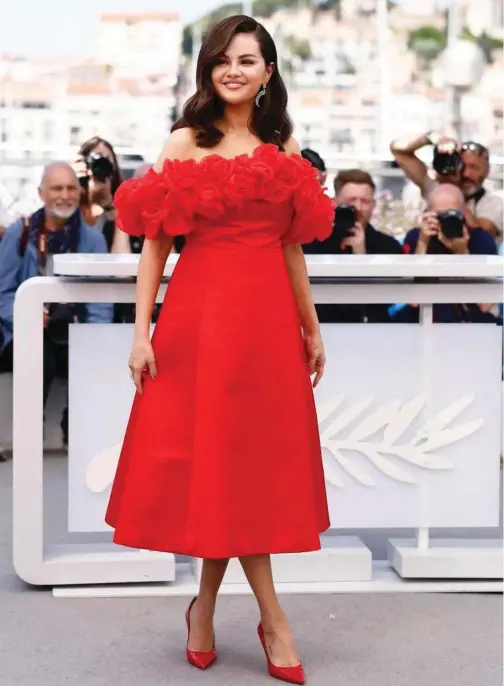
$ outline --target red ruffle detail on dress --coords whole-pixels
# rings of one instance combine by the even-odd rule
[[[144,235],[148,238],[155,238],[161,230],[169,236],[190,234],[194,227],[194,220],[199,218],[215,220],[226,216],[229,211],[241,209],[246,201],[257,200],[274,204],[292,201],[293,219],[282,238],[282,243],[306,243],[327,238],[332,231],[333,211],[332,202],[318,182],[317,174],[311,164],[298,155],[287,155],[272,144],[262,144],[250,155],[241,155],[230,160],[214,153],[197,162],[190,160],[166,160],[160,174],[151,169],[143,178],[126,180],[115,194],[115,205],[118,213],[116,224],[125,232],[132,235]]]

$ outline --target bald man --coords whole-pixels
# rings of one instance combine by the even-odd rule
[[[107,253],[104,235],[83,223],[79,207],[80,188],[75,172],[67,162],[53,162],[44,169],[39,188],[39,194],[43,206],[29,217],[24,217],[9,225],[0,244],[0,372],[11,372],[13,365],[13,304],[17,289],[26,279],[46,274],[50,257],[55,254],[70,253]],[[74,321],[106,323],[112,321],[112,306],[104,303],[92,303],[83,305],[52,304],[44,313],[44,370],[43,399],[45,404],[53,379],[57,376],[66,376],[68,369],[68,324]],[[62,420],[63,443],[67,444],[68,421],[65,409]]]
[[[479,227],[471,229],[467,226],[464,214],[465,199],[459,187],[449,184],[442,184],[435,187],[428,195],[428,209],[423,216],[420,227],[410,230],[405,237],[403,248],[405,253],[421,255],[429,254],[460,255],[478,254],[493,255],[497,254],[497,247],[494,237],[486,230]],[[433,320],[437,323],[475,322],[480,323],[502,323],[498,307],[492,304],[459,303],[455,304],[433,304]],[[393,316],[393,320],[408,323],[415,323],[419,321],[419,308],[415,305],[398,305]],[[460,229],[460,237],[453,237],[447,228],[450,224],[452,228]],[[443,229],[450,235],[443,234]]]
[[[454,185],[445,183],[435,186],[430,192],[427,198],[428,208],[422,218],[420,228],[412,229],[406,236],[403,247],[405,252],[419,255],[426,254],[497,254],[497,248],[495,240],[489,232],[480,227],[468,228],[464,212],[465,206],[465,198],[460,188]],[[461,223],[460,237],[452,237],[443,233],[443,226],[451,222],[453,224]],[[451,215],[451,219],[447,219],[447,215]]]

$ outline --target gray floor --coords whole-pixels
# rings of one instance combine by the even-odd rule
[[[47,589],[31,590],[16,578],[11,563],[12,463],[0,464],[0,686],[194,686],[259,686],[273,682],[266,676],[263,656],[255,635],[256,611],[251,597],[220,598],[216,626],[219,661],[208,673],[199,673],[184,662],[184,598],[55,600]],[[310,686],[502,686],[502,597],[495,595],[337,595],[329,596],[283,596],[283,602],[295,628],[298,645],[303,658]],[[46,459],[47,502],[46,529],[52,541],[65,538],[65,461],[59,457]],[[383,550],[383,538],[377,532],[367,535],[377,554]]]

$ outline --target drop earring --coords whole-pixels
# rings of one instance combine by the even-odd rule
[[[255,103],[258,108],[259,108],[261,99],[265,96],[266,92],[266,86],[267,85],[263,84],[257,95],[255,99]]]

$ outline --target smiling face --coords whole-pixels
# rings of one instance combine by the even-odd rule
[[[69,219],[79,206],[80,194],[80,187],[74,170],[67,163],[54,163],[47,166],[44,171],[39,189],[39,195],[45,206],[45,210],[47,214],[57,220],[65,220]]]
[[[238,33],[231,41],[228,47],[218,63],[212,70],[211,77],[213,87],[217,95],[227,105],[241,105],[253,101],[262,86],[267,85],[273,70],[273,64],[267,65],[261,53],[260,46],[253,33]]]

